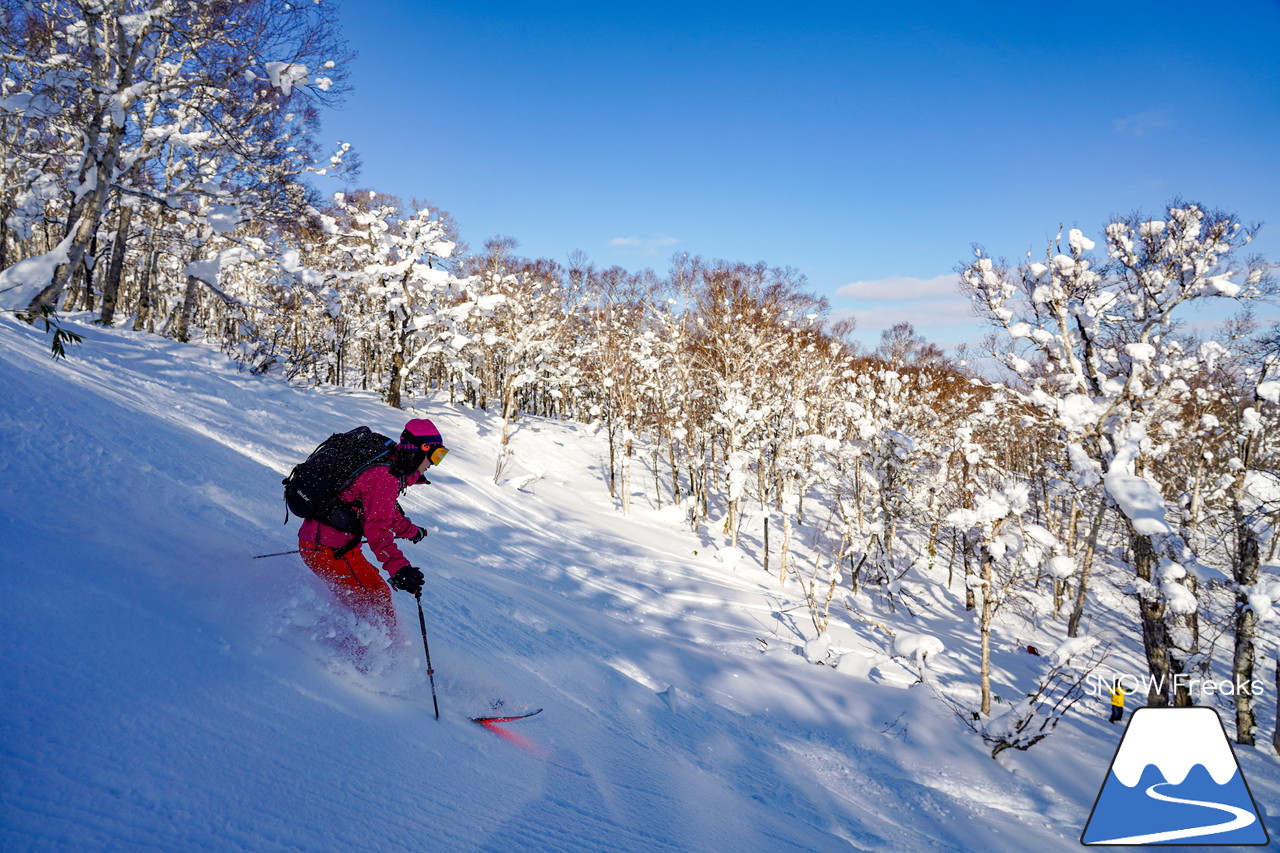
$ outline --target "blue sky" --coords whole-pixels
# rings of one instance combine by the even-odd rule
[[[944,347],[979,335],[963,301],[954,296],[954,267],[977,241],[1003,257],[1041,251],[1060,223],[1097,238],[1109,216],[1140,210],[1155,213],[1174,195],[1233,211],[1246,221],[1267,223],[1255,247],[1274,262],[1280,254],[1280,1],[1199,2],[953,3],[455,3],[348,0],[341,15],[349,46],[357,52],[346,106],[325,116],[324,139],[351,142],[364,160],[359,185],[447,208],[475,249],[494,233],[516,237],[524,254],[561,260],[578,248],[599,265],[663,270],[673,252],[796,267],[839,315],[856,315],[864,342],[874,345],[881,329],[905,318]]]

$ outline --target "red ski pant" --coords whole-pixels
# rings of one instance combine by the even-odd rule
[[[390,588],[377,570],[364,556],[358,546],[340,557],[335,557],[335,549],[311,543],[300,543],[300,552],[303,560],[310,569],[327,584],[335,598],[360,618],[383,626],[390,632],[394,631],[396,623]]]

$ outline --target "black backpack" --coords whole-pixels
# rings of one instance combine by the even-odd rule
[[[394,440],[362,426],[345,433],[333,434],[320,445],[282,481],[287,510],[304,519],[314,519],[343,532],[359,536],[363,531],[358,507],[341,500],[339,495],[362,472],[374,464],[390,464],[390,454],[396,445]]]

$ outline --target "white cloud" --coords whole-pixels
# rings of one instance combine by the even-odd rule
[[[977,341],[983,333],[982,324],[974,317],[969,299],[960,292],[958,274],[948,273],[927,279],[907,276],[894,276],[876,280],[855,281],[838,288],[835,295],[852,301],[849,307],[838,305],[832,313],[832,320],[850,316],[857,321],[855,338],[861,340],[870,348],[875,346],[881,331],[903,321],[909,322],[927,338],[944,345],[953,345],[961,341]]]
[[[661,250],[671,247],[679,243],[679,239],[663,233],[659,233],[651,237],[643,238],[634,236],[616,237],[609,240],[609,245],[618,248],[632,249],[643,255],[655,255]]]
[[[1122,135],[1140,138],[1150,133],[1171,128],[1174,124],[1171,112],[1168,108],[1159,108],[1130,115],[1114,120],[1113,125],[1116,132]]]
[[[835,317],[852,316],[857,320],[857,329],[864,331],[877,331],[889,328],[902,321],[908,321],[918,329],[959,326],[978,326],[979,322],[973,315],[968,299],[957,298],[914,300],[892,305],[880,305],[867,310],[842,308],[832,312]]]
[[[873,351],[878,345],[883,331],[902,321],[910,322],[925,339],[947,350],[952,350],[960,343],[977,346],[990,329],[972,315],[969,301],[958,298],[936,299],[924,299],[895,304],[879,304],[868,310],[841,308],[833,310],[830,317],[833,321],[851,317],[856,320],[856,327],[850,338],[860,343],[866,351]]]
[[[836,296],[868,301],[897,301],[926,298],[953,297],[958,294],[959,276],[953,272],[929,279],[901,276],[897,276],[874,280],[852,282],[837,289]]]

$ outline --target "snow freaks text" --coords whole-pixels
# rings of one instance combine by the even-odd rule
[[[1186,691],[1195,696],[1223,695],[1227,696],[1244,695],[1260,697],[1266,688],[1265,682],[1255,679],[1249,681],[1207,678],[1185,673],[1172,674],[1168,679],[1149,674],[1141,676],[1118,673],[1107,674],[1095,672],[1086,677],[1084,688],[1088,694],[1096,696],[1110,696],[1114,684],[1118,682],[1127,695],[1148,695],[1153,689],[1156,693],[1168,695],[1170,691]]]

